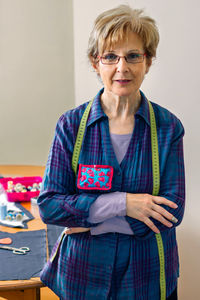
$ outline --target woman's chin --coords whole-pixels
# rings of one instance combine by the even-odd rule
[[[113,92],[116,96],[121,97],[131,97],[134,93],[135,92],[128,90],[130,91],[123,89],[125,90],[121,89],[123,90],[113,91]]]

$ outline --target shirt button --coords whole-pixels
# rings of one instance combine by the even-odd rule
[[[120,176],[121,174],[120,170],[119,172],[118,170],[117,175]]]

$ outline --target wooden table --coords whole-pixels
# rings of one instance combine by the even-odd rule
[[[17,300],[40,300],[40,288],[44,286],[39,277],[36,277],[29,280],[20,280],[4,281],[0,281],[0,299]],[[11,177],[24,176],[43,176],[44,171],[44,167],[40,166],[10,166],[12,165],[4,166],[0,166],[0,174],[6,177],[11,176]],[[11,228],[4,226],[0,226],[0,231],[4,231],[12,233],[24,231],[46,229],[46,225],[40,220],[38,209],[36,205],[34,206],[29,202],[22,203],[22,205],[32,213],[35,219],[28,222],[28,229],[21,229]]]

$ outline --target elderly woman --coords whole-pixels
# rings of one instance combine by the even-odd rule
[[[176,238],[176,226],[181,223],[184,210],[184,176],[183,143],[184,128],[175,115],[157,104],[151,103],[154,112],[157,128],[157,141],[159,156],[159,170],[155,171],[153,167],[154,158],[152,145],[151,130],[153,125],[150,116],[150,104],[140,89],[142,83],[151,66],[159,40],[158,30],[153,19],[143,15],[143,11],[133,9],[125,5],[103,12],[96,20],[89,40],[88,55],[92,66],[103,83],[103,87],[94,98],[85,126],[82,130],[83,139],[78,146],[80,152],[75,154],[78,164],[77,172],[72,166],[74,159],[73,153],[80,123],[88,102],[63,114],[58,121],[44,176],[42,189],[38,202],[41,216],[44,222],[67,227],[65,233],[61,235],[41,275],[41,280],[48,286],[62,299],[86,300],[121,299],[140,300],[177,299],[177,279],[179,275],[179,265]],[[157,195],[153,191],[154,176],[159,176],[160,184]],[[163,253],[158,247],[157,235],[164,246]]]

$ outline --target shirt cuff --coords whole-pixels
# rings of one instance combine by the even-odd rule
[[[97,235],[105,233],[114,232],[125,234],[133,235],[133,232],[129,224],[124,217],[115,217],[105,221],[97,226],[90,229],[91,235]]]
[[[99,223],[116,216],[125,216],[126,214],[126,192],[112,192],[114,193],[104,194],[98,197],[95,201],[90,207],[89,212],[89,216],[87,220],[88,222],[93,223]]]

